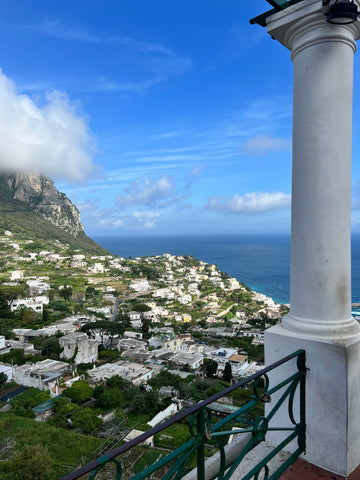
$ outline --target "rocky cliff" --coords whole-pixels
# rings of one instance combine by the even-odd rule
[[[0,175],[5,181],[11,192],[13,199],[23,202],[34,208],[34,212],[49,221],[56,226],[76,237],[80,234],[84,232],[83,226],[80,220],[80,215],[76,206],[67,198],[65,194],[59,192],[56,188],[53,181],[47,177],[43,175],[20,173],[15,173],[1,172]]]
[[[54,241],[60,242],[64,247],[76,250],[80,249],[86,253],[102,254],[109,253],[87,236],[80,221],[79,211],[63,193],[58,192],[52,180],[42,175],[8,172],[1,171],[0,176],[0,234],[5,230],[10,230],[18,239],[38,241],[45,249],[54,245]]]

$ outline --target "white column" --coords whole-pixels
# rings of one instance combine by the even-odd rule
[[[359,324],[351,318],[351,259],[350,255],[351,215],[351,164],[352,142],[353,68],[353,58],[359,33],[357,25],[333,25],[326,22],[323,9],[309,13],[288,26],[283,40],[290,50],[294,66],[293,135],[292,230],[291,257],[291,313],[283,322],[288,329],[317,333],[329,336],[359,331]],[[270,26],[269,31],[276,39],[276,34]],[[321,6],[321,2],[317,1],[315,7]]]
[[[327,23],[321,0],[305,0],[268,18],[268,33],[290,50],[294,68],[292,217],[290,313],[283,320],[282,324],[265,331],[265,356],[267,365],[299,348],[305,348],[308,368],[306,402],[307,420],[307,452],[305,460],[342,475],[348,475],[360,462],[360,325],[351,316],[351,260],[350,256],[351,206],[352,97],[353,91],[353,58],[360,32],[360,21],[347,25],[334,25]],[[272,374],[271,382],[276,382],[281,376],[291,374],[287,366]],[[286,423],[287,412],[283,410],[276,417],[279,426]],[[276,442],[280,434],[273,434],[272,440]]]

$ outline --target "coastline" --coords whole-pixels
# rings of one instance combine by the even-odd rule
[[[262,293],[280,303],[288,304],[290,300],[290,234],[261,234],[255,235],[245,234],[219,235],[162,235],[142,235],[127,236],[104,236],[94,235],[92,238],[105,248],[118,256],[129,257],[159,255],[168,252],[178,255],[189,254],[206,262],[217,264],[220,270],[227,273],[250,287],[253,291]],[[360,233],[352,233],[352,303],[360,302]]]
[[[194,236],[190,235],[178,236],[159,236],[103,237],[97,236],[93,239],[114,254],[124,258],[142,256],[161,255],[165,253],[170,253],[176,255],[189,255],[208,263],[217,265],[220,270],[248,286],[253,291],[265,295],[280,304],[288,304],[290,293],[289,287],[290,265],[290,235],[212,235]]]

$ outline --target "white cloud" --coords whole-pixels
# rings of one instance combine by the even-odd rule
[[[278,210],[290,207],[291,199],[291,195],[280,192],[269,193],[265,192],[251,192],[253,193],[248,193],[242,196],[235,194],[232,198],[216,197],[210,197],[206,206],[206,209],[218,211],[225,213],[238,214],[253,214],[262,213],[268,211]]]
[[[129,187],[125,190],[125,194],[120,194],[116,196],[115,200],[118,205],[123,206],[130,206],[137,205],[157,207],[165,206],[167,200],[173,195],[174,187],[171,181],[167,176],[164,176],[153,182],[147,177],[139,179],[131,183]]]
[[[116,228],[121,227],[124,225],[123,221],[119,218],[115,218],[116,217],[112,218],[100,219],[100,225],[109,227],[113,227]]]
[[[94,140],[90,133],[85,119],[77,111],[75,106],[71,104],[66,95],[59,92],[53,92],[46,95],[45,102],[41,105],[36,104],[29,96],[19,94],[16,89],[15,84],[0,71],[0,169],[35,171],[40,172],[52,177],[81,182],[85,181],[93,170],[92,155],[95,149]]]
[[[78,24],[72,26],[66,25],[57,19],[55,20],[48,20],[39,25],[34,25],[30,28],[43,34],[50,37],[66,40],[92,44],[101,44],[119,46],[131,46],[134,50],[142,52],[151,52],[160,53],[165,55],[169,55],[173,54],[172,50],[161,45],[150,42],[138,40],[130,37],[122,37],[118,35],[102,36],[89,31],[85,26]]]
[[[115,56],[121,58],[122,68],[122,78],[110,78],[105,74],[91,79],[86,86],[86,90],[95,91],[114,91],[141,94],[153,87],[174,77],[184,74],[192,68],[192,60],[178,54],[170,48],[160,44],[117,35],[103,35],[90,31],[84,26],[80,24],[66,25],[58,20],[51,20],[39,25],[33,25],[30,29],[43,35],[69,42],[78,42],[90,45],[97,45],[101,48],[112,49]],[[106,69],[105,63],[102,70]],[[103,57],[109,57],[108,53]]]
[[[156,219],[160,217],[160,214],[156,212],[142,212],[136,211],[132,213],[133,217],[140,221],[144,226],[146,228],[153,228],[155,227]]]
[[[257,154],[262,155],[270,152],[291,151],[291,140],[289,139],[278,137],[272,137],[268,135],[259,135],[254,137],[247,140],[243,145],[243,149],[247,152],[253,154]]]
[[[149,138],[151,140],[160,140],[164,139],[173,138],[179,136],[181,132],[174,130],[172,131],[171,131],[160,134],[151,135]]]
[[[155,77],[148,80],[138,81],[122,82],[116,81],[103,77],[98,77],[94,82],[92,89],[95,91],[100,91],[129,92],[138,94],[142,94],[154,86],[167,80],[167,77]]]

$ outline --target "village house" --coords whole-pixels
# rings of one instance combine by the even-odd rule
[[[59,393],[60,382],[63,377],[69,370],[69,364],[64,362],[48,359],[42,361],[32,365],[27,364],[15,367],[14,368],[14,380],[15,382],[24,386],[37,388],[43,391],[49,391],[51,396],[52,397],[57,396]]]
[[[236,278],[229,278],[228,281],[228,288],[232,290],[240,289],[241,285],[240,284]]]
[[[105,273],[106,270],[104,264],[100,263],[94,263],[94,265],[88,267],[88,272],[92,274],[101,274]]]
[[[120,338],[122,339],[118,339],[117,348],[120,352],[120,350],[135,349],[146,349],[146,342],[141,341],[134,338]]]
[[[190,303],[191,303],[192,299],[191,295],[187,294],[183,295],[181,295],[176,298],[176,299],[179,303],[184,305]]]
[[[177,390],[172,386],[163,386],[159,389],[158,393],[160,397],[178,397],[179,395],[179,391]]]
[[[150,289],[150,285],[148,281],[149,280],[143,279],[135,279],[137,280],[133,280],[129,285],[129,289],[130,288],[138,292],[146,292]]]
[[[39,295],[45,293],[49,290],[50,290],[50,284],[48,284],[45,280],[45,279],[40,278],[37,278],[33,279],[28,279],[26,282],[30,289],[31,294],[34,295],[34,294]]]
[[[135,339],[142,339],[143,335],[141,332],[127,331],[124,332],[124,337]]]
[[[163,367],[159,366],[153,367],[151,368],[135,362],[127,362],[122,360],[114,363],[108,363],[96,368],[94,368],[88,372],[89,376],[89,383],[93,384],[97,384],[113,376],[118,375],[122,378],[136,385],[141,385],[161,371]]]
[[[10,308],[11,312],[13,312],[21,308],[21,307],[30,308],[36,312],[37,313],[42,314],[43,312],[43,305],[48,305],[49,301],[48,297],[44,296],[37,296],[33,298],[31,298],[19,299],[15,300],[10,304]]]
[[[153,357],[153,353],[147,350],[148,349],[139,348],[137,349],[130,349],[126,350],[121,354],[121,358],[127,359],[131,361],[142,363],[146,363],[149,359]]]
[[[192,353],[202,353],[204,350],[204,345],[193,341],[187,341],[183,343],[182,344],[180,350],[185,352]]]
[[[49,419],[53,415],[54,411],[54,403],[52,398],[32,408],[33,413],[34,412],[36,421],[45,421]],[[61,396],[59,395],[55,397],[54,398],[58,398]]]
[[[192,370],[197,370],[203,363],[203,358],[204,358],[202,354],[194,353],[190,353],[180,352],[182,353],[177,353],[169,358],[168,361],[180,367],[184,367],[187,366]]]
[[[11,278],[10,276],[10,281],[14,281],[25,278],[24,277],[24,275],[23,271],[19,270],[14,271],[10,272]]]
[[[151,310],[152,311],[147,311],[142,313],[142,318],[145,320],[156,321],[157,319],[157,315]]]
[[[140,329],[142,326],[142,320],[130,320],[131,327],[135,329]]]
[[[61,354],[61,358],[68,359],[74,359],[75,364],[86,363],[93,363],[97,360],[98,356],[98,341],[91,339],[89,339],[86,333],[79,332],[75,332],[59,338],[59,342],[60,346],[63,350]]]
[[[109,293],[105,293],[102,298],[104,302],[110,302],[114,304],[116,303],[116,298],[113,294]]]
[[[166,342],[164,346],[174,352],[178,350],[180,350],[182,344],[187,341],[191,340],[192,338],[190,334],[184,334],[167,341]]]
[[[5,341],[5,348],[1,353],[1,354],[10,352],[11,350],[15,349],[19,349],[23,350],[25,355],[35,354],[36,353],[40,353],[34,349],[34,345],[31,343],[16,340],[10,339],[9,339]]]
[[[154,298],[159,298],[174,299],[175,297],[175,292],[170,289],[171,288],[160,288],[162,289],[158,289],[151,293]]]

